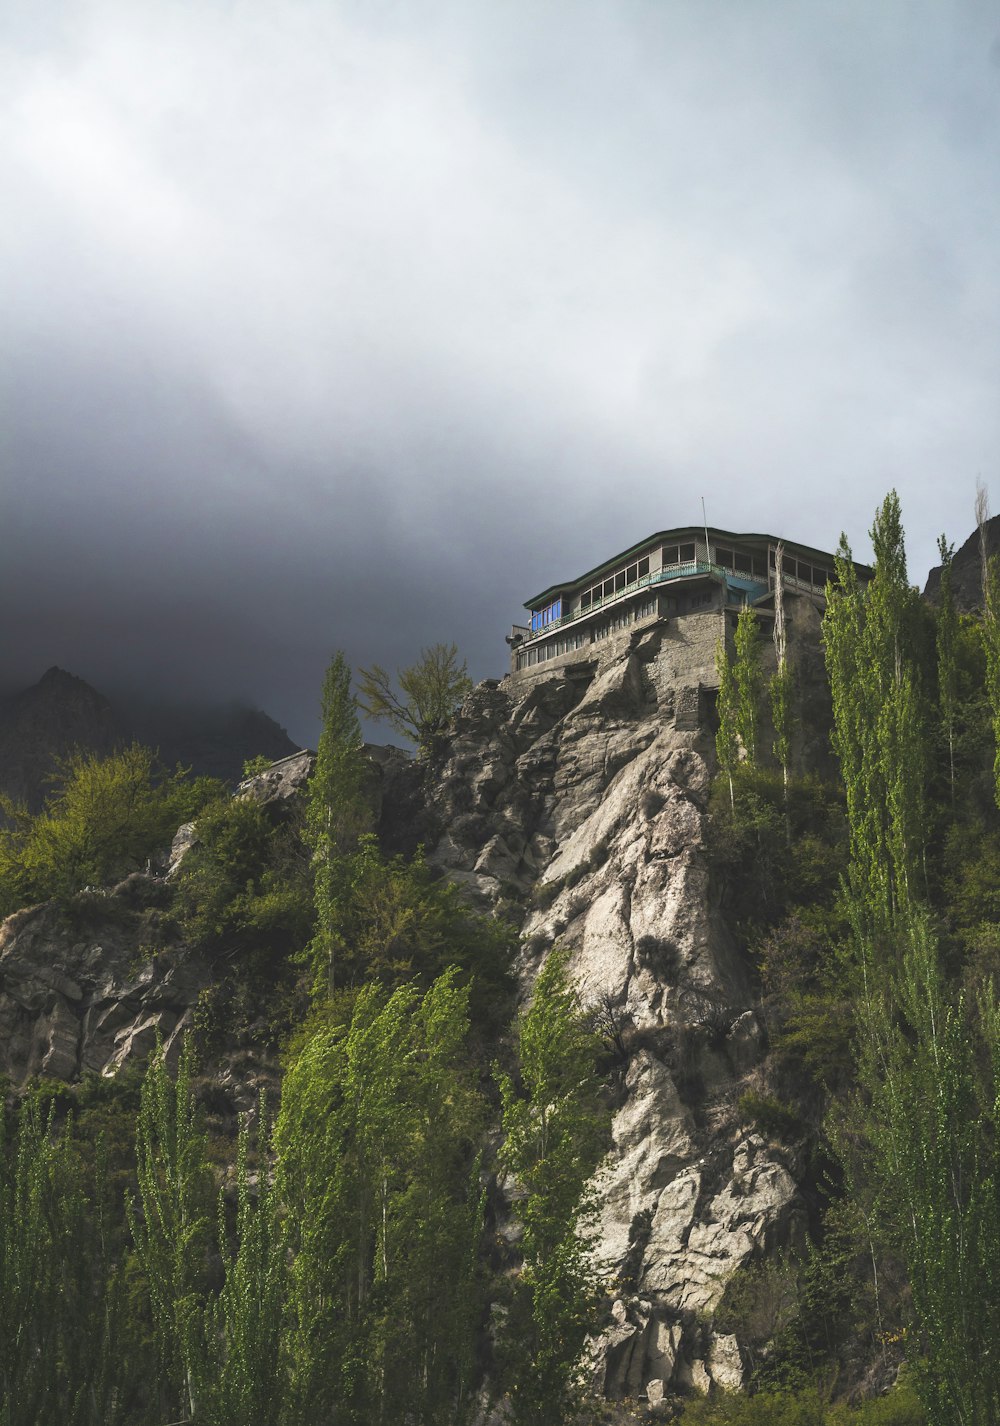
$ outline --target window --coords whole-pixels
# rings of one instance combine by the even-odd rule
[[[732,568],[734,561],[734,553],[732,549],[716,546],[715,553],[716,563],[726,568]]]
[[[752,573],[752,560],[750,555],[737,551],[734,557],[734,567],[735,571],[748,574]]]
[[[684,564],[695,561],[695,543],[690,543],[679,545],[679,561]]]
[[[562,598],[561,596],[544,609],[531,611],[531,632],[537,632],[549,626],[552,622],[561,618],[563,610],[562,605]]]

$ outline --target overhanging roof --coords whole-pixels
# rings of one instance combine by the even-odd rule
[[[524,607],[529,610],[543,608],[560,594],[573,592],[626,564],[651,546],[668,542],[677,542],[690,537],[704,537],[706,530],[704,524],[685,527],[677,527],[649,535],[641,541],[572,580],[554,584],[525,602]],[[834,557],[832,553],[765,533],[739,533],[708,527],[709,539],[765,549],[781,542],[788,553],[833,567]],[[853,560],[855,569],[864,577],[872,577],[872,568]]]

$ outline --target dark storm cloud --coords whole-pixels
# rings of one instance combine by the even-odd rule
[[[354,662],[404,663],[422,643],[456,639],[478,677],[504,671],[504,633],[526,596],[665,525],[698,520],[703,494],[711,521],[831,546],[845,527],[862,558],[875,504],[894,483],[902,494],[915,581],[933,560],[936,532],[968,533],[975,480],[996,471],[1000,345],[997,21],[983,4],[785,5],[606,3],[405,6],[295,1],[249,5],[73,0],[8,7],[0,28],[0,176],[9,220],[0,229],[0,293],[6,318],[0,382],[6,681],[27,681],[55,661],[98,683],[255,701],[309,740],[322,668],[336,646]]]

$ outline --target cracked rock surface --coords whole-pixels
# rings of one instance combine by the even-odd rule
[[[458,714],[450,755],[434,773],[429,801],[441,831],[429,855],[478,905],[514,919],[522,934],[521,978],[526,993],[551,946],[565,945],[583,1001],[598,1007],[622,1049],[611,1151],[594,1182],[600,1207],[596,1256],[603,1273],[622,1286],[607,1329],[590,1344],[594,1387],[612,1399],[644,1396],[653,1404],[671,1387],[738,1389],[745,1374],[739,1342],[711,1330],[711,1318],[734,1271],[754,1259],[798,1242],[805,1222],[798,1190],[780,1148],[740,1128],[735,1110],[741,1080],[761,1058],[763,1034],[752,1009],[746,969],[714,896],[706,845],[707,802],[714,762],[714,739],[703,710],[707,700],[680,663],[667,631],[655,628],[612,642],[593,666],[479,685]]]

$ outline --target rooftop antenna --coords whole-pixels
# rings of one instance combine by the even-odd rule
[[[705,499],[703,495],[701,499],[703,514],[703,522],[706,545],[706,560],[711,564],[711,555],[708,532],[707,519],[705,508]]]

